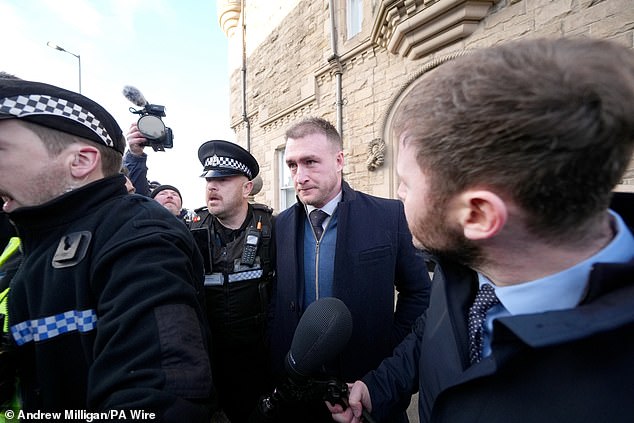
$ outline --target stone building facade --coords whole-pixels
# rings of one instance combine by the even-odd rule
[[[309,115],[324,117],[336,125],[343,135],[345,156],[344,178],[355,188],[378,196],[395,198],[398,180],[395,169],[396,144],[390,135],[391,112],[410,83],[425,72],[443,62],[473,49],[519,38],[534,37],[588,36],[611,39],[630,47],[634,47],[634,0],[259,0],[218,0],[218,17],[229,43],[231,123],[238,143],[252,152],[261,165],[262,187],[255,199],[280,211],[295,200],[292,185],[283,166],[284,131],[293,122]],[[634,191],[634,165],[618,188]]]

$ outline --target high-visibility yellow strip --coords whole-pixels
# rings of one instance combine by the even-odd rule
[[[8,259],[12,255],[17,251],[20,245],[20,239],[17,237],[11,237],[7,245],[4,250],[0,256],[0,266],[2,266]]]

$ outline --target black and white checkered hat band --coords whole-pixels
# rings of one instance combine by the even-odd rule
[[[212,168],[218,168],[233,169],[238,170],[242,172],[247,175],[250,180],[252,177],[252,173],[250,169],[243,163],[233,158],[227,157],[220,157],[216,155],[207,158],[204,165],[204,170],[209,170]]]
[[[0,114],[8,114],[19,118],[34,115],[54,115],[72,120],[83,125],[91,130],[100,137],[107,146],[114,147],[114,143],[110,136],[102,124],[92,113],[78,105],[63,99],[45,95],[32,94],[28,96],[19,96],[0,99]]]

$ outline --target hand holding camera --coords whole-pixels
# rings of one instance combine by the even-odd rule
[[[139,90],[131,86],[125,86],[123,90],[123,95],[130,101],[143,109],[136,109],[130,106],[130,112],[141,115],[136,124],[138,131],[146,140],[142,143],[138,143],[141,147],[148,145],[152,147],[154,151],[165,151],[165,148],[173,148],[173,133],[171,128],[166,127],[161,118],[166,116],[165,111],[165,107],[161,105],[149,104]],[[132,153],[138,155],[142,153],[142,148],[140,152],[136,152],[131,148]],[[132,147],[130,140],[128,138],[128,145]],[[132,129],[128,135],[131,135]]]
[[[136,122],[131,124],[127,134],[126,135],[126,139],[128,146],[129,150],[133,155],[140,156],[144,153],[144,147],[148,145],[148,140],[139,130]]]

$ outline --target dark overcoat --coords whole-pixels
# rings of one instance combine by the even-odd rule
[[[414,248],[401,201],[375,197],[353,190],[344,181],[342,199],[337,208],[337,234],[334,270],[333,294],[347,305],[353,317],[353,333],[334,370],[343,380],[355,380],[376,367],[411,330],[414,322],[428,306],[430,283],[423,256]],[[273,363],[279,372],[285,356],[289,350],[295,329],[303,312],[304,280],[303,256],[305,213],[304,205],[299,202],[278,215],[276,222],[276,239],[277,261],[270,329]]]
[[[418,389],[420,422],[631,422],[634,415],[634,276],[634,261],[625,264],[597,263],[590,272],[587,295],[575,309],[497,318],[494,322],[492,340],[492,354],[473,366],[469,364],[467,316],[478,285],[476,273],[459,265],[441,262],[436,268],[429,308],[425,316],[417,320],[416,329],[397,348],[393,356],[383,362],[379,369],[364,378],[372,396],[373,414],[378,418],[386,414],[397,399]],[[626,220],[632,213],[632,201],[626,202],[622,196],[617,196],[618,203],[628,206],[620,213]]]

